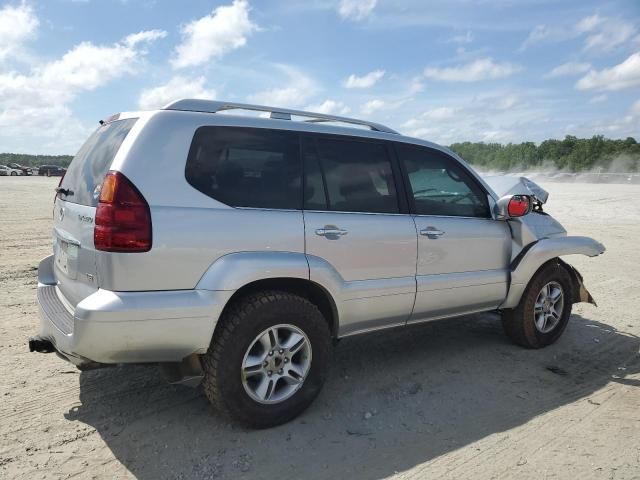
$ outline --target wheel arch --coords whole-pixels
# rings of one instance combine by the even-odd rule
[[[307,279],[287,277],[278,277],[274,278],[267,278],[253,281],[244,285],[240,288],[230,297],[222,311],[220,318],[223,318],[225,314],[228,310],[247,296],[260,291],[274,290],[291,293],[305,298],[315,305],[319,310],[329,325],[330,333],[333,338],[337,337],[339,325],[339,317],[337,307],[335,301],[329,292],[319,284]],[[221,322],[218,322],[214,331],[214,338]]]
[[[565,236],[540,240],[525,250],[523,254],[515,258],[511,265],[509,290],[506,298],[500,307],[501,309],[516,308],[527,286],[536,273],[551,261],[556,261],[567,270],[574,282],[574,297],[578,301],[588,301],[595,303],[584,287],[581,275],[571,266],[559,258],[565,255],[580,254],[592,257],[602,254],[605,250],[604,246],[592,238],[575,236]]]

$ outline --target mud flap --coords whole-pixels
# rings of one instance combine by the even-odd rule
[[[586,302],[592,304],[597,307],[597,303],[592,296],[585,286],[582,275],[572,266],[560,259],[557,260],[563,265],[569,272],[573,278],[575,290],[574,295],[574,303]]]

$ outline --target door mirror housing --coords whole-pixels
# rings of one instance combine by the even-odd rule
[[[512,218],[517,218],[529,214],[533,208],[533,202],[531,197],[526,195],[508,195],[499,199],[495,204],[494,211],[496,218],[506,220]]]

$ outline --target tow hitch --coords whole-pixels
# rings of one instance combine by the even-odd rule
[[[55,348],[50,340],[36,336],[37,337],[30,337],[28,341],[29,348],[30,352],[51,353],[55,352]]]

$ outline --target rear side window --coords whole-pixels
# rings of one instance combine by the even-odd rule
[[[115,156],[137,119],[133,118],[116,121],[100,126],[89,138],[80,149],[72,161],[60,186],[74,193],[62,197],[66,201],[88,206],[97,206],[103,180],[111,165]]]
[[[300,148],[298,135],[291,132],[249,128],[211,126],[199,128],[196,132],[188,155],[185,173],[188,183],[204,194],[230,206],[277,209],[302,209],[302,169],[299,152]]]
[[[391,164],[385,144],[363,141],[316,137],[317,154],[326,186],[326,199],[327,209],[333,211],[373,213],[399,213],[399,208]],[[323,199],[322,193],[318,187],[318,173],[310,169],[306,185],[314,185],[317,194],[317,203],[319,207]],[[305,158],[309,156],[305,151]]]

